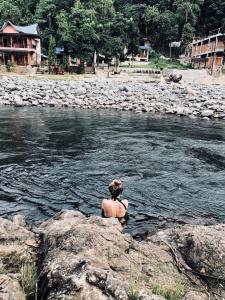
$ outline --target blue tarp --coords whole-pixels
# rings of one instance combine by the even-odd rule
[[[64,47],[56,47],[55,52],[57,55],[65,53],[64,52]]]
[[[147,45],[145,46],[140,46],[138,47],[142,50],[152,50],[152,47]]]

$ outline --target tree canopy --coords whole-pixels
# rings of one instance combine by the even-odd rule
[[[54,36],[56,40],[56,45],[64,47],[66,52],[69,51],[78,57],[85,60],[91,60],[95,51],[109,57],[115,56],[122,57],[124,53],[125,46],[130,54],[138,51],[137,45],[143,42],[143,37],[149,37],[155,50],[168,53],[169,49],[168,45],[172,41],[182,41],[183,48],[192,40],[193,36],[206,36],[211,31],[221,27],[225,32],[225,0],[6,0],[0,0],[0,20],[1,26],[6,20],[11,20],[14,24],[25,25],[36,22],[40,25],[42,40],[42,44],[46,51],[49,49],[50,37]]]

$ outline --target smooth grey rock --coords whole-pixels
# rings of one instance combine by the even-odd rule
[[[18,95],[14,95],[14,104],[16,107],[20,107],[23,106],[23,102],[22,98]]]
[[[214,111],[212,110],[204,110],[201,112],[201,116],[204,117],[211,117],[213,115]]]
[[[13,91],[17,89],[16,85],[14,83],[10,83],[6,85],[7,89]]]
[[[80,87],[76,89],[76,94],[78,95],[87,93],[86,92],[86,88],[82,87]]]
[[[120,88],[119,86],[119,91],[129,92],[129,90],[127,86],[121,86]]]
[[[25,227],[26,225],[25,217],[22,215],[18,215],[20,214],[13,216],[13,222],[16,226],[20,226]]]
[[[25,295],[19,282],[19,281],[11,277],[11,276],[0,274],[0,299],[3,300],[26,300]]]

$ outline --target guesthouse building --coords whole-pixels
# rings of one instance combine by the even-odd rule
[[[41,45],[40,34],[38,24],[34,24],[26,26],[18,26],[9,21],[6,21],[0,30],[0,65],[6,65],[9,61],[15,66],[39,66],[41,63]]]
[[[188,52],[187,50],[187,55],[189,55],[191,64],[192,64],[192,67],[197,68],[207,68],[213,70],[218,69],[222,67],[224,63],[225,53],[225,34],[219,33],[218,34],[212,35],[202,39],[194,39],[192,43],[188,46],[189,50]]]

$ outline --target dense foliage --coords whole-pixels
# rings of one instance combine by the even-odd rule
[[[163,52],[169,52],[168,46],[171,41],[182,41],[182,49],[191,41],[193,36],[207,35],[212,30],[222,27],[225,32],[225,0],[0,0],[0,22],[2,25],[5,20],[10,20],[14,23],[20,25],[38,22],[41,30],[43,45],[47,52],[49,45],[50,37],[54,36],[58,46],[64,46],[65,50],[84,60],[91,60],[95,51],[109,57],[115,56],[120,57],[123,55],[125,46],[130,54],[138,51],[137,46],[142,40],[143,37],[150,37],[154,49]]]

